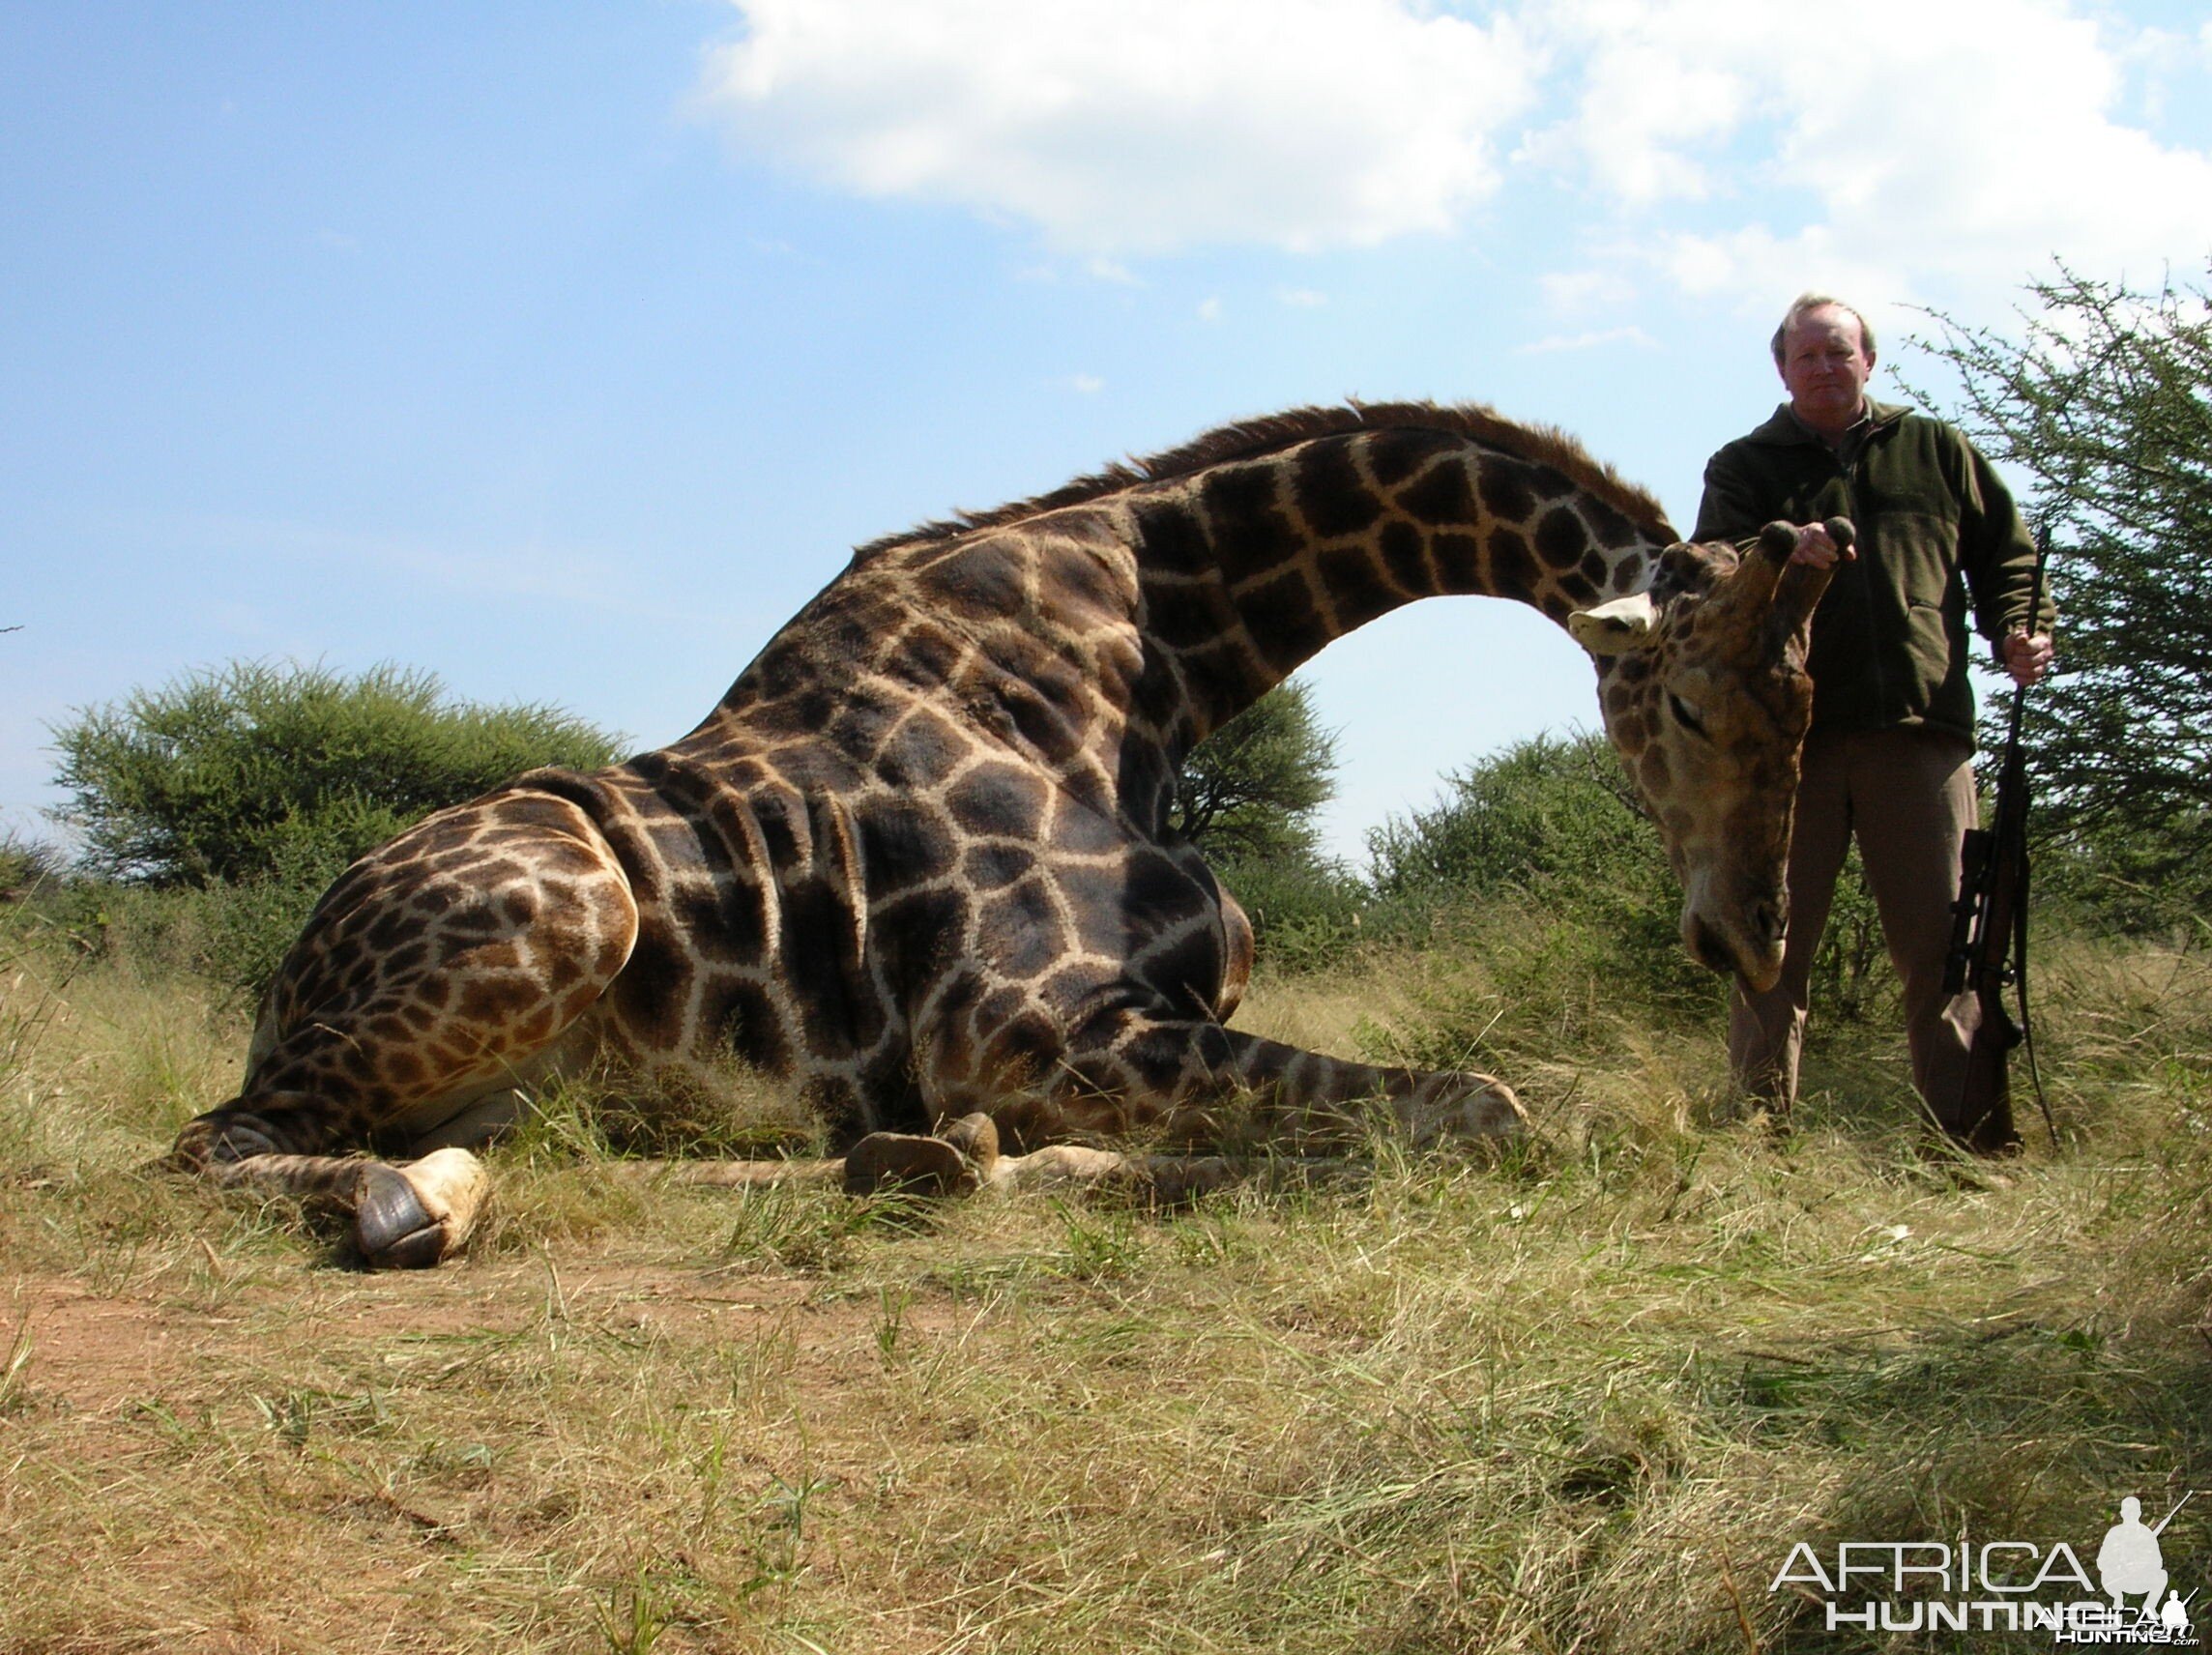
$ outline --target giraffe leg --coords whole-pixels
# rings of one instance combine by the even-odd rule
[[[948,1196],[984,1188],[1012,1192],[1065,1185],[1123,1188],[1169,1205],[1236,1180],[1241,1168],[1228,1156],[1122,1152],[1062,1140],[1153,1134],[1185,1143],[1220,1142],[1235,1115],[1248,1111],[1270,1145],[1323,1152],[1357,1139],[1380,1103],[1405,1137],[1420,1147],[1455,1142],[1493,1146],[1528,1133],[1528,1116],[1509,1088],[1485,1073],[1380,1067],[1300,1050],[1206,1021],[1160,1018],[1126,1009],[1093,1020],[1069,1041],[1049,1075],[1022,1074],[1017,1059],[985,1046],[975,1071],[956,1077],[935,1074],[926,1089],[942,1118],[965,1106],[975,1109],[933,1137],[877,1132],[856,1145],[846,1159],[845,1186],[856,1194],[894,1186]],[[997,1153],[1004,1140],[1025,1153]],[[1033,1031],[1025,1037],[1025,1052],[1034,1055]]]
[[[989,1116],[976,1111],[951,1122],[934,1136],[880,1132],[870,1134],[853,1146],[844,1158],[842,1177],[847,1193],[861,1195],[892,1189],[927,1195],[970,1194],[994,1182],[1004,1165],[997,1127]]]
[[[1206,1194],[1232,1185],[1246,1176],[1250,1165],[1227,1156],[1170,1155],[1117,1151],[1071,1144],[1046,1146],[1025,1155],[1001,1158],[985,1187],[995,1191],[1018,1195],[1055,1189],[1103,1190],[1122,1193],[1158,1207],[1183,1206]]]
[[[1363,1133],[1374,1105],[1385,1108],[1395,1128],[1418,1147],[1449,1143],[1493,1143],[1528,1134],[1528,1117],[1510,1089],[1493,1076],[1473,1071],[1430,1071],[1367,1064],[1295,1048],[1208,1021],[1160,1017],[1131,1008],[1092,1019],[1071,1037],[1063,1061],[1033,1104],[1047,1136],[1109,1134],[1150,1129],[1181,1141],[1216,1139],[1228,1114],[1241,1106],[1270,1143],[1309,1150],[1340,1145]]]
[[[394,1163],[363,1155],[295,1154],[266,1150],[267,1137],[218,1110],[189,1122],[167,1163],[174,1169],[196,1173],[221,1187],[294,1197],[317,1216],[340,1220],[348,1231],[345,1251],[353,1261],[372,1269],[428,1267],[460,1251],[486,1207],[490,1191],[489,1172],[468,1145],[482,1142],[520,1106],[519,1094],[507,1093],[511,1105],[465,1112],[468,1118],[447,1126],[430,1142],[410,1146],[422,1153]],[[460,1137],[455,1128],[476,1128],[474,1136]]]
[[[563,1036],[599,998],[626,963],[637,933],[637,907],[605,841],[579,809],[562,798],[505,795],[431,818],[348,871],[323,899],[273,985],[241,1095],[184,1126],[169,1163],[224,1183],[296,1195],[349,1221],[351,1251],[372,1267],[432,1265],[463,1244],[489,1192],[482,1164],[468,1150],[515,1118],[523,1106],[513,1085],[549,1064]],[[373,1145],[390,1145],[402,1159],[393,1164],[363,1158]]]
[[[1049,1189],[1109,1189],[1124,1192],[1162,1205],[1179,1205],[1237,1180],[1243,1170],[1229,1158],[1129,1153],[1072,1144],[1048,1145],[1024,1155],[1001,1155],[997,1128],[988,1114],[972,1113],[930,1136],[879,1132],[860,1140],[843,1161],[843,1184],[849,1194],[865,1195],[891,1190],[932,1196],[951,1196],[981,1192],[1020,1194]]]

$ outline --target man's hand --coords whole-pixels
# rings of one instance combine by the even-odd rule
[[[1823,524],[1800,526],[1795,530],[1797,540],[1790,561],[1823,568],[1832,567],[1837,562],[1855,560],[1855,549],[1846,546],[1840,548]]]
[[[2023,687],[2032,686],[2047,674],[2054,656],[2053,641],[2048,633],[2030,634],[2023,624],[2003,639],[2002,653],[2004,665],[2016,683]]]

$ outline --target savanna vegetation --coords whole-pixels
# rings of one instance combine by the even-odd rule
[[[856,1202],[820,1185],[702,1191],[640,1176],[577,1084],[546,1091],[531,1127],[493,1151],[498,1205],[462,1261],[424,1277],[342,1271],[304,1216],[154,1171],[175,1128],[236,1086],[252,995],[312,892],[276,875],[339,848],[374,809],[417,813],[481,784],[466,762],[404,803],[374,759],[339,769],[335,815],[235,705],[284,673],[254,667],[125,704],[60,735],[88,860],[12,841],[0,864],[0,1651],[572,1651],[1776,1652],[2028,1648],[2026,1637],[1830,1627],[1815,1594],[1775,1579],[1796,1542],[2063,1540],[2087,1560],[2125,1494],[2155,1517],[2212,1477],[2212,977],[2204,918],[2170,862],[2195,807],[2124,812],[2135,875],[2112,881],[2096,818],[2057,811],[2036,952],[2037,1054],[2056,1133],[2021,1098],[2027,1152],[1996,1168],[1951,1159],[1915,1129],[1887,967],[1865,897],[1848,886],[1826,944],[1801,1112],[1788,1133],[1731,1106],[1720,1041],[1721,985],[1680,957],[1665,864],[1596,738],[1548,738],[1470,764],[1346,867],[1322,855],[1310,813],[1326,793],[1328,738],[1295,690],[1192,767],[1179,823],[1215,854],[1260,923],[1263,964],[1240,1024],[1324,1050],[1493,1069],[1523,1091],[1540,1141],[1496,1165],[1375,1140],[1348,1162],[1266,1162],[1243,1185],[1170,1213],[1095,1201]],[[733,1079],[722,1131],[806,1148],[808,1128],[775,1089]],[[2190,1502],[2161,1537],[2184,1596],[2212,1579],[2212,1514]],[[332,722],[299,749],[317,763],[387,703],[308,675]],[[523,764],[597,762],[606,740],[540,710]],[[153,711],[206,693],[205,716],[156,740]],[[217,800],[204,841],[161,821],[201,795]],[[2144,560],[2209,549],[2121,537]]]

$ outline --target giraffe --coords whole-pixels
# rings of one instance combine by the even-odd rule
[[[772,638],[706,718],[683,740],[593,773],[544,769],[424,820],[353,864],[322,896],[264,999],[240,1094],[184,1126],[169,1161],[223,1183],[297,1193],[350,1216],[353,1252],[367,1265],[432,1265],[463,1244],[489,1188],[475,1147],[519,1117],[531,1086],[601,1056],[676,1071],[728,1058],[792,1083],[839,1147],[849,1188],[906,1181],[946,1189],[1122,1171],[1170,1185],[1218,1163],[1121,1157],[1099,1142],[1144,1134],[1202,1149],[1228,1104],[1258,1110],[1267,1130],[1310,1138],[1378,1100],[1414,1140],[1509,1138],[1527,1124],[1511,1089],[1489,1075],[1373,1066],[1292,1048],[1227,1027],[1251,963],[1251,926],[1194,849],[1167,829],[1172,786],[1190,747],[1335,638],[1414,598],[1470,593],[1524,601],[1570,630],[1597,661],[1603,719],[1653,814],[1684,886],[1683,942],[1704,963],[1765,983],[1779,972],[1790,795],[1810,705],[1802,642],[1826,571],[1788,561],[1792,534],[1776,524],[1756,552],[1679,545],[1657,504],[1557,431],[1520,426],[1478,405],[1347,404],[1242,421],[1023,502],[875,540]]]

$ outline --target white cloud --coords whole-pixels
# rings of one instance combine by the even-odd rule
[[[745,154],[850,193],[942,202],[1041,230],[1053,248],[1098,281],[1136,281],[1129,261],[1202,245],[1258,245],[1302,252],[1457,228],[1487,202],[1503,234],[1516,217],[1541,230],[1502,246],[1558,316],[1595,318],[1651,281],[1718,303],[1762,310],[1809,284],[1845,289],[1868,303],[2007,299],[2054,253],[2089,273],[2151,279],[2212,249],[2212,153],[2158,137],[2160,73],[2212,39],[2129,24],[2122,0],[1865,0],[1844,11],[1802,0],[736,0],[745,33],[709,52],[698,101]],[[1561,233],[1581,250],[1570,261],[1550,250]]]
[[[1285,287],[1278,290],[1277,299],[1282,305],[1292,308],[1316,308],[1325,305],[1327,299],[1325,294],[1314,289],[1302,287]]]
[[[1223,306],[1221,299],[1217,296],[1209,296],[1197,306],[1197,314],[1200,320],[1208,323],[1217,323],[1223,315]]]
[[[1626,260],[1656,271],[1684,292],[1773,304],[1809,285],[1899,301],[2009,290],[2055,254],[2090,272],[2155,278],[2168,260],[2194,260],[2212,247],[2212,155],[2161,142],[2125,108],[2124,61],[2143,38],[2110,17],[2078,15],[2060,0],[1864,0],[1848,14],[1768,0],[1553,0],[1531,10],[1532,31],[1560,60],[1581,64],[1582,94],[1572,116],[1525,146],[1538,163],[1569,167],[1627,218],[1659,225]]]
[[[1085,373],[1077,373],[1062,381],[1067,388],[1081,395],[1093,395],[1104,390],[1106,382],[1102,378]]]
[[[1192,245],[1256,243],[1295,250],[1374,244],[1410,232],[1445,230],[1501,182],[1491,136],[1528,107],[1538,66],[1510,19],[1484,25],[1409,0],[734,0],[748,25],[743,38],[710,51],[700,98],[744,151],[819,181],[869,196],[932,199],[1035,223],[1060,247],[1088,253],[1155,253]]]

